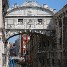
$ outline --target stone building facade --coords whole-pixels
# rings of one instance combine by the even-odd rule
[[[47,5],[43,5],[43,6],[38,5],[38,3],[34,2],[26,2],[24,3],[22,4],[24,5],[19,6],[15,4],[13,8],[9,8],[8,11],[8,12],[5,19],[5,29],[19,29],[23,30],[21,29],[26,30],[24,29],[28,30],[27,29],[34,30],[37,29],[35,30],[42,29],[40,30],[44,29],[51,30],[49,29],[53,30],[54,29],[54,25],[53,20],[54,10],[50,8],[49,9]],[[44,31],[43,33],[45,33]]]
[[[31,67],[55,67],[56,66],[57,67],[56,58],[57,60],[56,50],[54,40],[52,39],[53,38],[42,34],[33,34],[32,36],[31,34],[30,47],[30,58],[31,62],[29,63],[33,66]]]
[[[67,3],[63,8],[54,15],[54,18],[56,22],[55,23],[56,27],[55,25],[56,29],[56,37],[57,49],[57,53],[58,57],[57,55],[58,59],[58,63],[60,64],[59,67],[66,67],[67,65]]]
[[[8,0],[0,0],[0,67],[3,67],[5,63],[5,61],[4,56],[5,58],[4,53],[4,46],[3,39],[4,33],[3,35],[4,25],[4,21],[5,13],[7,12],[8,4]]]

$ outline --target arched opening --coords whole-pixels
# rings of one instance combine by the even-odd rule
[[[30,33],[20,33],[13,35],[6,40],[6,41],[10,41],[10,39],[16,36],[16,37],[15,41],[13,45],[10,44],[10,50],[9,48],[10,52],[10,55],[9,56],[14,58],[15,63],[22,66],[24,65],[25,67],[25,65],[35,67],[37,66],[38,67],[39,63],[41,67],[42,66],[45,66],[47,63],[48,67],[50,65],[50,61],[48,60],[50,60],[50,56],[52,52],[51,51],[53,50],[52,46],[55,45],[54,40],[53,42],[53,38],[52,40],[49,36],[47,36],[44,34],[37,33],[33,33],[29,32]],[[44,61],[47,60],[47,62]],[[49,61],[49,65],[48,63]],[[53,53],[54,55],[54,52]]]

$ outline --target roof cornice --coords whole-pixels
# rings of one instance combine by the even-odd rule
[[[8,14],[14,11],[21,10],[29,8],[38,9],[40,9],[44,11],[45,10],[51,12],[53,14],[54,14],[53,11],[50,10],[50,9],[42,7],[34,6],[24,6],[20,7],[22,6],[14,8],[13,8],[7,12]]]

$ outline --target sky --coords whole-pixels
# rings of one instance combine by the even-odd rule
[[[56,11],[59,11],[66,3],[67,5],[67,0],[32,0],[35,1],[41,5],[43,4],[47,4],[49,7],[50,8],[56,9]],[[14,3],[18,3],[16,4],[21,5],[27,0],[9,0],[9,4],[10,8]]]
[[[56,9],[56,12],[60,10],[63,6],[67,4],[67,0],[35,0],[38,4],[42,5],[43,4],[47,4],[49,7],[50,8]],[[21,5],[27,0],[9,0],[9,7],[13,7],[11,6],[16,3],[19,5]],[[17,36],[14,37],[9,40],[10,42],[14,42],[17,38]]]
[[[15,36],[11,38],[8,40],[8,41],[12,43],[15,43],[15,39],[16,41],[19,37],[20,36]]]

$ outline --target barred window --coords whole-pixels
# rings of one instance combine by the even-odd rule
[[[43,19],[38,19],[38,24],[43,24]]]
[[[18,24],[23,24],[23,19],[18,19]]]

